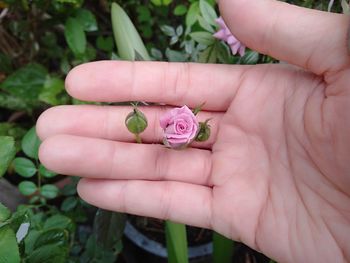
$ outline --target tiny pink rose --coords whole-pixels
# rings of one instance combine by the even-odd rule
[[[192,142],[195,138],[197,134],[199,128],[199,124],[196,117],[193,113],[187,106],[184,106],[180,108],[175,108],[164,114],[160,119],[160,125],[163,130],[164,134],[164,144],[168,147],[175,148],[179,148],[187,145]]]

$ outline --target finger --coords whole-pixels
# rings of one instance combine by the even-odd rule
[[[185,183],[168,181],[164,182],[155,182],[136,180],[128,180],[124,181],[114,180],[105,180],[81,179],[78,185],[78,191],[80,196],[87,202],[93,205],[109,210],[168,220],[204,228],[211,228],[211,212],[212,195],[211,188],[203,186],[194,185]]]
[[[258,1],[250,0],[220,0],[220,10],[227,24],[235,36],[241,41],[249,47],[260,52],[305,68],[310,70],[317,74],[322,74],[328,71],[335,71],[343,68],[349,64],[349,57],[347,51],[347,32],[350,20],[348,16],[312,10],[295,6],[275,0],[262,0]]]
[[[209,184],[211,168],[211,152],[209,151],[191,148],[179,151],[168,149],[161,145],[151,145],[139,144],[116,142],[92,138],[88,138],[68,135],[58,135],[47,139],[40,145],[39,157],[44,166],[51,170],[61,174],[79,176],[91,178],[118,179],[168,180],[187,182],[197,184]]]
[[[205,102],[204,109],[216,111],[225,111],[228,107],[236,91],[241,76],[247,67],[185,63],[147,62],[103,61],[98,61],[81,65],[73,69],[66,78],[66,87],[69,94],[78,99],[90,101],[118,102],[125,101],[140,101],[157,102],[175,105],[186,105],[193,108]]]
[[[125,117],[132,111],[132,107],[128,106],[106,106],[84,105],[77,105],[75,106],[60,106],[51,108],[43,113],[39,118],[37,122],[37,133],[42,140],[54,135],[61,134],[68,134],[86,137],[92,137],[110,140],[129,142],[134,142],[136,137],[127,130],[125,123]],[[170,109],[167,107],[151,107],[147,106],[138,108],[146,115],[148,122],[148,127],[141,135],[143,143],[159,143],[163,141],[163,131],[159,124],[159,120],[162,115]],[[208,140],[204,142],[195,142],[190,146],[202,148],[210,148],[216,139],[219,123],[222,117],[222,113],[200,111],[197,116],[199,121],[203,121],[210,119],[209,123],[211,127],[211,134]]]

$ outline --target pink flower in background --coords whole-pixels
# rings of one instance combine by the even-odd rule
[[[237,54],[237,51],[242,57],[245,53],[245,46],[234,36],[233,35],[230,30],[227,26],[222,18],[222,16],[215,20],[220,27],[219,31],[214,34],[213,36],[218,39],[225,41],[230,47],[231,51],[233,55]]]
[[[199,124],[194,114],[187,106],[184,106],[180,108],[175,108],[166,113],[165,115],[160,118],[160,125],[164,132],[164,144],[169,147],[173,148],[177,148],[188,145],[190,143],[194,140],[197,134],[199,128]]]

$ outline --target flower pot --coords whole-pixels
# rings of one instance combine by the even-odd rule
[[[163,232],[163,227],[159,227],[159,234],[156,238],[150,231],[149,233],[135,224],[135,220],[130,220],[130,217],[126,224],[124,233],[127,239],[125,240],[123,253],[125,258],[127,258],[127,262],[153,262],[160,263],[167,262],[167,249],[164,240],[159,240],[159,236],[163,235],[165,240],[165,237]],[[196,244],[196,240],[191,240],[191,234],[188,233],[188,242],[189,244],[188,251],[190,262],[199,263],[211,262],[212,246],[211,237],[207,235],[205,243],[200,244]],[[187,232],[193,231],[193,229],[198,232],[203,231],[207,231],[207,234],[212,232],[209,230],[201,230],[189,227]],[[155,219],[145,219],[148,220],[157,220]]]

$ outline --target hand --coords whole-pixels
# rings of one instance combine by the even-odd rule
[[[304,9],[276,1],[220,0],[220,8],[225,20],[235,35],[250,48],[290,63],[251,66],[142,62],[122,62],[110,61],[87,63],[72,70],[66,80],[67,91],[74,97],[84,100],[111,102],[140,100],[193,107],[205,102],[204,111],[199,114],[200,121],[211,117],[212,135],[209,141],[182,151],[170,150],[160,145],[162,134],[158,118],[170,107],[146,107],[141,109],[148,116],[149,128],[141,135],[146,144],[136,144],[124,125],[124,120],[131,107],[104,106],[62,106],[49,109],[38,119],[37,130],[43,142],[40,148],[40,159],[45,166],[59,173],[84,177],[78,185],[79,195],[89,203],[106,209],[171,220],[215,230],[235,240],[239,240],[281,262],[344,262],[350,260],[350,59],[347,49],[347,32],[350,22],[347,16]]]

